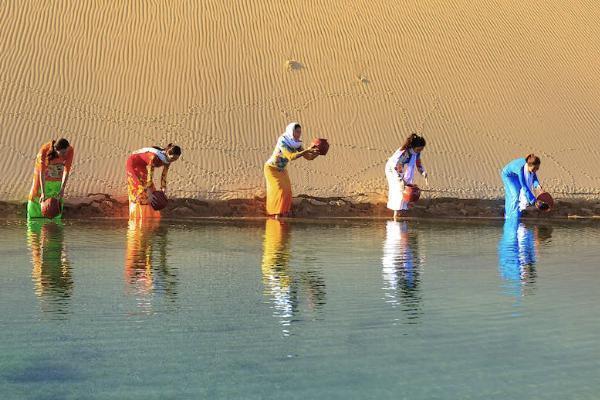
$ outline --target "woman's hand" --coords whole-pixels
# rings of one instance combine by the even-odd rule
[[[308,153],[308,152],[304,154],[303,157],[308,160],[313,160],[319,155],[312,153]]]
[[[308,149],[303,151],[302,156],[307,159],[310,160],[312,160],[321,154],[320,153],[318,147],[313,145]]]
[[[39,202],[42,203],[45,199],[45,194],[43,191],[40,195],[40,197]]]
[[[547,210],[549,207],[549,205],[544,202],[537,200],[535,202],[535,206],[539,209],[543,211]]]

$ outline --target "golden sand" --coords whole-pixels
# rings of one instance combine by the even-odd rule
[[[294,192],[322,196],[346,196],[380,199],[386,192],[384,163],[411,130],[422,132],[429,142],[422,158],[430,173],[430,196],[495,197],[502,195],[499,169],[510,160],[533,151],[542,157],[541,181],[557,198],[575,194],[591,196],[600,194],[600,6],[594,1],[531,0],[526,2],[505,0],[369,1],[316,0],[238,1],[38,1],[5,1],[0,3],[0,171],[0,200],[24,199],[28,192],[35,154],[41,144],[54,137],[68,137],[76,148],[75,168],[67,194],[74,196],[98,191],[115,195],[125,194],[125,159],[130,151],[148,145],[175,142],[184,148],[184,157],[171,168],[170,190],[175,196],[223,199],[264,194],[262,166],[287,123],[296,120],[303,124],[306,142],[316,136],[328,138],[331,143],[329,154],[314,161],[298,160],[289,166]]]

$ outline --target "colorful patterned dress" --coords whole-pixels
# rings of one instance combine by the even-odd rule
[[[267,194],[266,211],[267,215],[285,215],[291,210],[292,200],[292,196],[291,183],[287,172],[285,168],[290,161],[298,158],[298,154],[303,150],[302,147],[294,148],[287,145],[283,134],[278,140],[272,155],[267,161],[264,166],[264,173],[266,181]]]
[[[128,183],[129,214],[131,219],[160,218],[160,212],[153,209],[148,200],[147,190],[156,191],[154,184],[153,179],[154,168],[163,167],[161,178],[161,188],[163,191],[166,187],[166,181],[169,163],[162,160],[158,153],[159,150],[151,148],[145,148],[135,152],[128,157],[126,167]]]
[[[27,207],[28,211],[28,218],[43,218],[40,205],[41,185],[40,172],[43,172],[45,180],[44,190],[46,198],[57,196],[61,189],[63,174],[71,171],[74,154],[73,146],[69,146],[64,156],[57,156],[51,159],[48,157],[52,152],[53,146],[53,142],[48,142],[41,147],[37,155],[34,170],[32,187],[29,194]],[[61,218],[61,214],[55,218]]]

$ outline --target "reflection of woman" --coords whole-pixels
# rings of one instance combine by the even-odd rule
[[[265,294],[269,296],[272,300],[274,309],[274,313],[281,321],[284,326],[289,326],[293,312],[294,302],[292,299],[291,278],[289,268],[289,227],[285,222],[270,219],[266,221],[262,265],[263,284],[265,288]]]
[[[311,269],[293,273],[289,265],[290,258],[289,241],[290,237],[289,226],[284,222],[273,219],[268,219],[265,226],[264,249],[261,269],[262,271],[265,294],[273,304],[274,314],[281,322],[284,327],[284,334],[289,334],[288,328],[291,323],[293,316],[297,313],[300,300],[300,290],[304,293],[308,302],[309,309],[318,309],[325,304],[325,284],[318,271]]]
[[[176,292],[176,277],[171,271],[167,263],[167,228],[161,227],[158,220],[150,220],[142,224],[130,220],[127,235],[127,246],[125,266],[125,278],[127,283],[139,297],[140,305],[149,305],[148,296],[156,292],[164,292],[167,297],[174,299]]]
[[[318,154],[318,149],[314,146],[304,151],[300,138],[302,133],[301,125],[295,122],[288,125],[285,132],[280,136],[278,140],[272,155],[267,161],[264,166],[264,171],[267,192],[266,209],[267,214],[275,217],[284,216],[290,212],[292,203],[292,196],[291,183],[286,169],[287,163],[300,157],[315,158]]]
[[[33,266],[32,277],[35,287],[35,292],[39,299],[44,311],[53,313],[64,314],[73,290],[73,281],[70,266],[64,244],[64,237],[63,226],[59,223],[41,220],[29,220],[28,225],[28,242],[32,255],[32,262]]]
[[[534,232],[513,219],[505,220],[502,237],[498,247],[499,266],[501,276],[507,283],[507,288],[510,293],[515,296],[520,296],[526,294],[523,289],[532,286],[535,281],[536,274],[535,265],[536,261],[535,242]]]
[[[156,190],[153,180],[153,173],[155,168],[162,167],[161,184],[160,186],[161,190],[166,192],[167,186],[167,175],[170,164],[178,159],[181,154],[181,148],[170,143],[166,148],[154,147],[143,148],[134,152],[128,157],[126,167],[128,182],[129,214],[131,219],[160,218],[160,212],[153,209],[150,204],[154,201],[154,193]]]
[[[46,198],[55,197],[61,200],[61,205],[71,168],[74,154],[73,148],[66,139],[62,138],[57,141],[54,140],[43,145],[37,155],[34,171],[32,187],[30,191],[27,208],[29,218],[42,218],[41,209],[41,203]]]
[[[421,260],[416,256],[417,246],[416,237],[409,234],[407,222],[402,222],[388,221],[386,228],[386,237],[383,248],[382,267],[383,278],[385,283],[384,290],[386,293],[386,301],[393,306],[397,306],[400,302],[405,303],[406,308],[410,315],[415,316],[418,310],[420,298],[419,290],[420,280],[420,268]],[[398,299],[398,292],[400,292],[400,299]]]

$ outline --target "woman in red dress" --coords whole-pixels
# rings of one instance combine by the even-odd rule
[[[178,159],[181,154],[181,147],[169,143],[165,148],[155,147],[149,147],[140,149],[134,152],[128,157],[126,166],[128,181],[129,215],[130,220],[135,220],[149,218],[160,218],[160,212],[153,209],[152,204],[155,199],[153,194],[156,190],[153,180],[154,169],[158,167],[162,167],[161,181],[160,190],[166,193],[167,185],[167,175],[170,164]]]

